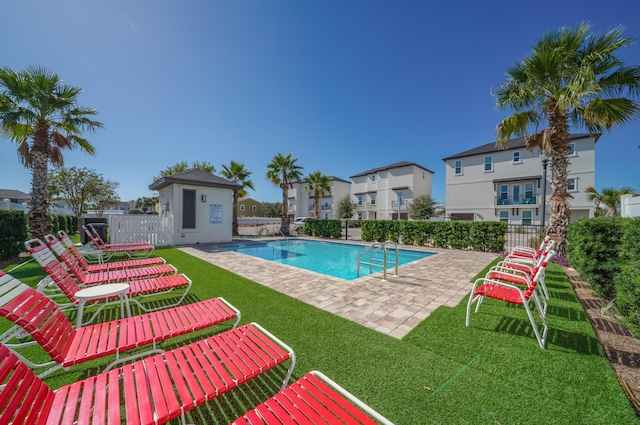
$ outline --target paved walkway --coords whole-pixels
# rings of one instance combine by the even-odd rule
[[[234,252],[222,250],[218,244],[202,244],[178,248],[185,252],[268,287],[335,314],[399,339],[403,337],[437,308],[442,305],[454,307],[464,298],[471,288],[470,280],[490,262],[496,258],[496,254],[467,251],[432,249],[422,249],[436,254],[399,267],[399,277],[394,277],[388,270],[387,281],[383,281],[381,272],[351,281],[345,280]],[[243,238],[242,243],[252,242]]]

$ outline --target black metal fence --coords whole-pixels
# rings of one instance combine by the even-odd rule
[[[537,247],[539,244],[541,239],[545,234],[544,226],[540,225],[515,225],[509,224],[507,229],[505,246],[505,250],[509,250],[517,246],[526,246]]]

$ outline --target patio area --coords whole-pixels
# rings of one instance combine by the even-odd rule
[[[382,281],[382,272],[350,281],[234,252],[222,250],[217,243],[177,247],[182,251],[280,292],[327,311],[398,339],[402,338],[440,306],[454,307],[467,295],[471,288],[470,280],[497,256],[493,253],[410,247],[399,247],[437,253],[436,254],[399,267],[399,276],[393,276],[392,271],[387,271],[387,281]],[[243,238],[242,243],[249,243],[255,240]],[[265,242],[262,238],[254,241]]]

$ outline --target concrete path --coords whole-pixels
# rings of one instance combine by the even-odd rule
[[[497,256],[492,253],[408,247],[412,249],[435,252],[436,254],[399,267],[399,277],[394,277],[388,270],[387,281],[383,281],[381,272],[351,281],[345,280],[234,252],[222,250],[218,244],[202,244],[178,247],[180,250],[263,285],[368,327],[400,339],[437,308],[442,305],[454,307],[467,295],[471,288],[470,280]],[[251,243],[250,239],[242,239],[241,243]]]

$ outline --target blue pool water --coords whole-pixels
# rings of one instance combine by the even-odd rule
[[[228,246],[222,247],[223,249],[237,252],[325,274],[347,280],[357,279],[357,268],[358,256],[368,247],[361,245],[356,245],[327,242],[303,240],[288,240],[286,241],[274,241],[265,243]],[[434,254],[433,253],[407,250],[398,250],[398,264],[402,265]],[[395,261],[395,250],[389,249],[387,256],[388,264]],[[361,265],[361,277],[370,274],[369,266]],[[382,260],[382,251],[373,258]],[[380,272],[382,268],[374,267],[372,273]]]

